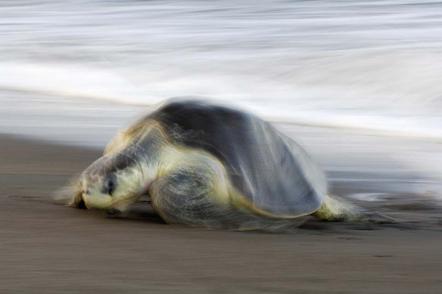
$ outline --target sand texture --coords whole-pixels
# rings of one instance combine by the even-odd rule
[[[384,202],[381,211],[403,220],[400,224],[363,226],[310,221],[294,234],[275,234],[214,231],[164,224],[147,210],[137,209],[129,219],[109,218],[98,212],[73,209],[54,204],[51,198],[52,193],[85,167],[100,154],[98,150],[68,147],[7,136],[0,136],[0,293],[253,293],[442,293],[442,211],[430,201],[409,202],[405,196],[403,202],[388,206]],[[333,192],[345,193],[343,185]]]

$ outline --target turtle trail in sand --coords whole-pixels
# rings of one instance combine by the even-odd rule
[[[117,135],[106,148],[103,156],[90,165],[81,175],[73,186],[74,190],[69,200],[69,205],[79,208],[92,208],[109,211],[124,211],[144,195],[149,195],[154,210],[165,222],[224,229],[277,231],[298,226],[307,216],[312,215],[325,220],[354,220],[360,216],[360,211],[353,206],[328,195],[325,177],[303,148],[265,121],[252,114],[212,103],[193,101],[170,101]]]

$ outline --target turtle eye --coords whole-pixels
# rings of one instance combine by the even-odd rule
[[[104,185],[102,193],[108,194],[112,196],[113,191],[114,193],[115,187],[115,181],[114,177],[109,177],[105,180]]]

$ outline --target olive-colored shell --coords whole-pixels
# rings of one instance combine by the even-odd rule
[[[327,188],[325,177],[301,146],[281,133],[270,124],[251,114],[226,107],[198,101],[177,101],[166,104],[144,119],[154,120],[160,123],[174,143],[189,147],[202,149],[214,155],[224,164],[231,182],[238,191],[257,208],[272,216],[290,218],[312,213],[318,209],[326,196]]]

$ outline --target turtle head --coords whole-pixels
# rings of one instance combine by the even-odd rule
[[[115,154],[105,155],[94,162],[81,174],[78,184],[77,191],[71,202],[71,206],[79,208],[93,208],[113,212],[126,210],[129,205],[134,202],[143,194],[147,191],[148,185],[151,181],[146,170],[148,168],[137,156],[131,155],[127,150],[123,150]]]
[[[162,145],[162,131],[154,124],[147,122],[141,121],[127,130],[118,134],[108,145],[105,150],[104,155],[91,164],[81,175],[75,186],[75,192],[70,201],[70,206],[81,208],[93,208],[111,211],[123,211],[132,203],[136,201],[139,197],[147,192],[150,185],[157,176],[159,168],[159,151]]]

